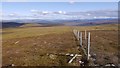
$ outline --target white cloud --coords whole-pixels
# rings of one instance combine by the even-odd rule
[[[62,11],[58,11],[59,14],[62,14]]]
[[[16,13],[13,13],[9,14],[9,16],[18,16],[18,14]]]
[[[14,16],[16,14],[9,14],[9,16]]]
[[[58,11],[59,14],[66,14],[66,12],[64,11]]]
[[[32,10],[29,11],[33,12],[38,12],[38,10],[37,10],[32,9]]]
[[[70,4],[74,4],[76,2],[74,0],[70,0],[69,2]]]
[[[45,15],[51,13],[50,11],[42,11],[33,9],[31,10],[30,10],[33,14],[38,16],[39,15],[44,14]]]
[[[98,17],[94,16],[93,18],[96,19]]]
[[[0,11],[0,16],[4,15],[2,14],[4,13]]]
[[[63,14],[66,14],[65,10],[64,12],[63,10]]]
[[[33,9],[29,11],[33,12],[32,13],[26,16],[27,15],[23,14],[18,13],[20,14],[13,12],[15,13],[7,14],[6,15],[4,18],[13,19],[17,19],[15,18],[22,19],[30,19],[28,18],[33,19],[31,18],[36,19],[94,19],[109,18],[117,18],[117,12],[107,11],[102,12],[100,11],[95,11],[81,12],[73,12],[59,11],[54,12],[50,11],[42,11]]]
[[[48,14],[50,12],[46,11],[42,11],[43,14]]]
[[[114,17],[104,16],[96,16],[98,17],[95,16],[92,18],[97,19],[103,19],[112,18],[116,18],[118,17]]]
[[[90,16],[92,14],[88,13],[87,15]]]

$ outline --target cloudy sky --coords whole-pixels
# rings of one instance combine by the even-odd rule
[[[3,2],[2,5],[2,10],[0,11],[0,15],[2,15],[2,19],[10,20],[13,19],[85,19],[102,18],[115,18],[117,17],[118,3],[116,2],[77,2],[71,1],[69,2]]]

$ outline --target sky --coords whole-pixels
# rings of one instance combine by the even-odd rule
[[[7,2],[66,2],[70,1],[83,2],[118,2],[120,0],[2,0],[0,1]]]
[[[118,7],[118,3],[116,2],[77,2],[71,1],[69,2],[4,2],[0,3],[1,5],[2,3],[2,6],[0,12],[3,12],[1,13],[0,14],[1,16],[2,14],[2,19],[29,19],[27,18],[32,19],[37,19],[35,18],[44,19],[69,19],[76,18],[74,19],[82,18],[80,19],[89,18],[96,18],[96,16],[101,17],[99,18],[104,17],[104,18],[111,17],[116,17],[117,13],[116,14]],[[86,14],[87,16],[87,17],[85,16]]]

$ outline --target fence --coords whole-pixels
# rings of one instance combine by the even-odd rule
[[[90,32],[87,33],[85,29],[84,37],[85,41],[84,39],[84,45],[83,43],[83,39],[82,32],[79,31],[74,29],[73,32],[75,36],[75,37],[77,40],[78,42],[79,40],[79,44],[81,48],[86,56],[87,60],[91,59],[90,58]]]

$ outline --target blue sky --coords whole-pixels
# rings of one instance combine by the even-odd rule
[[[25,16],[24,17],[30,16],[32,17],[36,12],[37,14],[37,15],[41,13],[47,13],[45,14],[49,13],[49,14],[48,16],[52,18],[54,18],[54,14],[52,17],[53,12],[54,13],[57,12],[59,13],[59,15],[63,13],[70,12],[80,12],[95,11],[103,11],[107,12],[105,11],[117,10],[118,8],[118,3],[116,2],[74,2],[76,3],[72,2],[4,2],[2,3],[2,7],[3,15],[7,18],[8,18],[12,16],[12,17],[23,16],[21,17]],[[46,16],[42,15],[45,19],[47,16],[46,14]],[[66,15],[61,15],[64,17]],[[51,15],[50,13],[52,13]]]
[[[92,3],[88,2],[80,2],[71,4],[66,2],[53,2],[55,3],[51,2],[52,3],[48,2],[4,2],[2,8],[3,6],[3,11],[10,12],[26,12],[33,9],[37,10],[46,11],[61,11],[59,10],[64,11],[83,11],[98,10],[113,9],[117,9],[118,7],[116,2],[90,2]]]
[[[7,2],[66,2],[70,1],[83,2],[118,2],[120,0],[2,0],[0,1]]]

